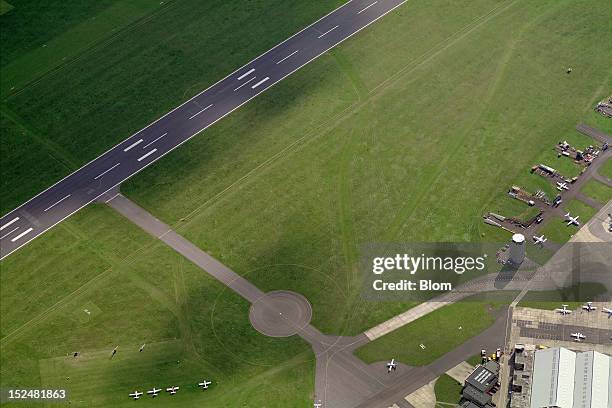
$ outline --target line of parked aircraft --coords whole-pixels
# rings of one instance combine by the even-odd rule
[[[577,342],[581,342],[582,340],[586,340],[586,336],[580,332],[572,333],[571,334],[572,339]],[[597,310],[597,306],[593,306],[593,302],[588,301],[582,307],[582,309],[588,312]],[[562,304],[562,308],[555,309],[555,311],[560,313],[564,315],[572,314],[572,311],[567,309],[568,305],[566,304]],[[608,319],[612,318],[612,309],[604,307],[602,309],[603,312],[608,314]]]
[[[149,395],[153,398],[157,397],[162,390],[154,387],[152,389],[146,392]],[[166,388],[166,392],[167,392],[171,395],[175,395],[181,387],[178,386],[174,386]],[[139,400],[138,399],[145,394],[137,390],[129,394],[129,397],[131,397],[135,400]],[[212,383],[211,381],[203,380],[202,382],[198,383],[198,387],[200,387],[204,390],[208,388]]]
[[[568,315],[572,313],[572,311],[566,308],[569,306],[566,304],[562,304],[562,308],[556,308],[555,311],[560,313],[564,315]],[[582,309],[587,311],[588,312],[594,311],[597,310],[597,306],[593,306],[593,302],[588,302],[582,306]],[[611,309],[604,307],[602,309],[603,312],[608,314],[608,319],[612,318],[612,309]]]

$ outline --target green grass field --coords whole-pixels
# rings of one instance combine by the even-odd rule
[[[587,196],[591,198],[604,204],[608,202],[612,197],[612,189],[606,185],[596,180],[591,180],[585,184],[581,191]]]
[[[595,298],[599,295],[606,294],[608,289],[600,283],[590,283],[586,282],[574,286],[558,290],[550,291],[528,292],[523,299],[519,302],[518,306],[539,309],[552,310],[561,307],[560,304],[567,304],[570,310],[580,309],[582,305],[584,305],[586,300],[590,300]]]
[[[309,346],[298,338],[272,339],[259,334],[250,325],[248,318],[249,304],[166,247],[156,242],[108,208],[93,205],[2,262],[1,302],[2,308],[0,373],[2,387],[61,387],[70,389],[71,406],[94,407],[121,407],[134,405],[126,395],[135,389],[179,385],[182,391],[173,398],[163,394],[156,402],[169,406],[306,406],[310,401],[314,379],[314,359]],[[195,384],[205,378],[213,379],[214,386],[204,394]],[[111,350],[118,345],[118,354],[110,359]],[[142,354],[137,350],[144,342],[146,346]],[[75,359],[71,354],[76,350],[82,354]],[[152,402],[141,401],[146,406],[154,406]]]
[[[457,405],[461,398],[461,393],[463,385],[459,383],[447,374],[443,374],[436,381],[434,389],[436,397],[436,401],[448,404],[453,404]]]
[[[525,174],[544,184],[551,183],[529,173],[529,168],[573,130],[575,124],[592,114],[590,103],[605,93],[610,81],[600,71],[609,72],[610,58],[598,51],[601,26],[582,22],[599,20],[604,13],[573,3],[490,2],[485,0],[459,6],[444,1],[404,6],[220,122],[123,186],[126,194],[238,272],[249,276],[259,287],[305,288],[314,308],[314,323],[325,332],[355,334],[401,309],[394,304],[371,305],[360,300],[359,245],[366,242],[457,241],[506,241],[510,236],[481,223],[483,212],[511,206],[505,191]],[[569,37],[558,27],[575,27],[582,35]],[[563,67],[571,62],[575,71],[568,77]],[[276,279],[265,273],[250,273],[273,268]],[[582,145],[589,142],[584,136],[576,134]],[[320,282],[334,282],[322,291]]]
[[[482,363],[482,358],[480,354],[479,354],[472,356],[465,361],[475,367],[476,366]]]
[[[437,0],[410,2],[293,75],[124,184],[123,192],[263,290],[288,289],[302,293],[313,303],[313,324],[329,334],[356,334],[414,305],[413,301],[374,303],[361,300],[360,245],[369,242],[470,241],[501,242],[509,235],[482,224],[482,213],[500,209],[526,216],[528,209],[516,207],[505,194],[511,184],[546,189],[547,181],[529,174],[529,167],[549,157],[555,142],[572,137],[576,122],[606,124],[592,114],[592,106],[612,89],[612,54],[603,38],[611,37],[612,4],[577,0],[476,0],[464,3]],[[75,406],[128,406],[125,389],[175,383],[186,391],[166,403],[178,406],[270,406],[305,406],[313,389],[313,355],[300,339],[268,339],[253,331],[247,318],[248,305],[164,246],[156,243],[106,208],[94,206],[74,216],[1,263],[1,385],[62,385],[69,380]],[[4,30],[1,45],[13,54],[1,66],[1,144],[2,214],[336,6],[340,1],[264,1],[253,3],[175,0],[163,6],[153,2],[115,2],[108,0],[88,9],[68,1],[34,27],[22,27],[26,2],[12,1],[14,8],[0,17],[0,28],[20,27],[22,39],[9,44]],[[408,364],[426,364],[487,327],[492,321],[485,302],[451,305],[362,348],[358,354],[368,361],[385,360],[391,350]],[[189,387],[209,374],[218,384],[206,394]],[[435,324],[457,334],[441,342]],[[121,346],[116,361],[105,358],[115,345]],[[84,354],[76,360],[65,356],[76,349]],[[588,210],[570,202],[574,209],[587,217]],[[133,351],[146,341],[146,354]],[[22,89],[7,95],[13,85]],[[417,346],[424,341],[427,354]]]
[[[598,173],[610,179],[612,179],[612,159],[609,159],[599,168]]]
[[[16,7],[6,16],[0,15],[0,35],[2,35],[2,49],[3,57],[0,66],[0,94],[4,100],[8,95],[19,91],[55,70],[71,63],[77,58],[88,58],[87,51],[96,46],[103,46],[104,42],[121,32],[143,22],[154,13],[160,11],[164,3],[157,0],[133,0],[129,1],[105,0],[92,2],[74,1],[63,2],[59,5],[40,0],[32,1],[16,0],[11,3]]]
[[[0,0],[0,16],[5,14],[12,10],[14,8],[11,4],[4,0]]]
[[[395,358],[402,363],[414,366],[423,366],[429,364],[489,327],[494,321],[492,313],[500,306],[499,302],[465,301],[445,306],[367,344],[356,350],[355,354],[367,363],[371,363],[388,359]],[[425,349],[420,348],[421,344],[425,345]],[[444,336],[439,335],[444,332]]]
[[[162,7],[159,2],[144,0],[126,2],[105,0],[96,8],[71,7],[74,1],[65,3],[39,23],[42,33],[32,28],[32,47],[51,34],[59,42],[58,47],[70,49],[70,61],[11,96],[3,97],[0,111],[13,122],[30,130],[39,139],[34,141],[9,134],[2,138],[0,153],[11,156],[0,163],[0,177],[5,194],[1,202],[0,212],[4,213],[31,197],[30,193],[20,188],[20,184],[43,186],[51,184],[60,177],[43,171],[46,163],[61,154],[67,166],[63,171],[63,176],[87,162],[256,56],[270,48],[340,4],[340,0],[293,1],[267,0],[244,5],[240,2],[215,0],[204,3],[194,0],[172,0]],[[71,34],[69,27],[65,27],[62,34],[43,27],[55,27],[57,17],[93,32]],[[26,68],[18,68],[15,75],[27,75],[32,70],[47,64],[42,55],[25,62]],[[32,168],[28,178],[14,179],[11,169],[27,161]],[[18,15],[19,5],[1,18],[21,27]],[[40,150],[47,160],[31,161],[31,150]],[[12,36],[2,35],[3,48],[19,48],[9,40]],[[87,46],[86,55],[79,59],[80,46]],[[15,64],[32,53],[16,56]],[[116,24],[122,24],[114,31],[109,31]],[[11,79],[3,72],[3,81]],[[95,10],[96,23],[91,23]]]

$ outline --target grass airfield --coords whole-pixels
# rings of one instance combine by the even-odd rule
[[[314,358],[308,345],[297,338],[273,339],[261,335],[252,328],[248,319],[248,303],[167,248],[157,243],[109,209],[93,205],[2,262],[2,313],[1,368],[2,386],[38,387],[66,387],[71,391],[71,406],[95,407],[130,406],[134,402],[127,397],[127,392],[178,385],[182,391],[172,398],[166,395],[140,402],[147,406],[200,406],[205,403],[215,406],[263,406],[271,400],[283,406],[302,406],[307,404],[312,393],[314,378]],[[54,273],[69,270],[74,274],[66,282],[54,279]],[[205,393],[195,385],[205,378],[215,382]],[[21,269],[31,260],[38,260],[41,253],[46,253],[46,262]],[[115,346],[119,346],[116,356],[111,359],[111,352]],[[84,253],[89,262],[79,262]],[[10,296],[26,291],[28,296]],[[76,350],[82,354],[76,358],[71,355]],[[145,350],[140,354],[139,347],[145,343]],[[66,260],[75,261],[67,266]]]
[[[303,293],[313,305],[313,324],[325,333],[353,335],[413,306],[413,302],[371,304],[360,299],[359,244],[365,242],[458,241],[504,242],[510,237],[481,223],[482,213],[513,207],[505,193],[511,184],[520,184],[532,165],[547,159],[556,141],[582,136],[571,133],[578,122],[586,122],[610,133],[612,126],[592,113],[592,106],[612,89],[612,54],[603,38],[610,37],[611,5],[579,1],[514,1],[478,0],[459,4],[448,0],[410,2],[268,91],[123,185],[125,194],[263,290],[288,289]],[[137,387],[181,385],[180,394],[138,401],[146,406],[306,406],[312,398],[315,364],[309,347],[298,339],[271,339],[260,335],[248,324],[248,304],[105,207],[91,206],[1,262],[1,386],[71,385],[73,406],[132,406],[127,394]],[[292,12],[289,2],[265,2],[242,11],[232,2],[212,2],[209,9],[187,14],[194,3],[176,0],[145,24],[127,27],[115,40],[91,48],[86,59],[77,59],[9,97],[5,93],[0,107],[3,133],[2,156],[3,213],[232,70],[334,7],[326,2],[311,2]],[[206,394],[194,388],[195,382],[210,376],[216,383]],[[440,316],[451,327],[462,325],[463,313]],[[275,10],[270,20],[284,22],[255,27],[269,7]],[[115,360],[107,357],[116,344],[120,348]],[[455,344],[440,344],[437,352],[442,353]],[[136,352],[141,343],[148,343],[143,353]],[[66,355],[81,350],[76,360]],[[75,53],[78,46],[65,39]]]
[[[357,349],[355,354],[363,360],[369,363],[395,358],[405,364],[412,366],[424,366],[432,363],[449,351],[459,346],[466,341],[480,333],[492,325],[495,319],[493,314],[503,303],[498,300],[490,302],[467,300],[446,306],[395,330]],[[425,349],[420,348],[421,344],[425,345]]]
[[[150,0],[104,0],[85,7],[83,2],[73,1],[53,5],[53,13],[46,1],[12,1],[14,8],[0,17],[2,29],[2,50],[8,54],[0,68],[0,109],[3,131],[0,152],[4,158],[0,164],[0,177],[3,191],[7,191],[0,203],[0,210],[3,214],[81,166],[250,60],[335,8],[341,1],[312,0],[307,2],[268,0],[246,4],[236,1],[171,0],[162,2]],[[45,10],[42,14],[33,13],[32,9]]]
[[[606,204],[612,197],[612,188],[596,180],[591,180],[582,187],[584,188],[580,191],[588,197],[602,204]]]
[[[314,304],[313,324],[326,333],[356,334],[410,305],[369,304],[360,300],[359,244],[366,242],[463,241],[504,242],[510,236],[482,223],[482,214],[512,205],[506,189],[526,174],[545,155],[580,122],[595,121],[591,105],[610,89],[609,54],[601,40],[603,20],[612,10],[586,7],[587,3],[563,2],[545,3],[481,1],[458,5],[443,2],[408,4],[284,81],[160,162],[123,185],[124,193],[261,288],[288,288],[303,293]],[[567,65],[574,67],[572,75],[564,73]]]

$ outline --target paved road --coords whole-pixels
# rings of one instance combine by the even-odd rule
[[[391,375],[387,373],[386,362],[367,364],[353,354],[355,350],[371,341],[365,334],[349,337],[325,335],[309,323],[301,317],[299,313],[288,313],[284,305],[275,301],[274,292],[267,294],[174,231],[168,226],[115,190],[101,197],[99,201],[104,202],[148,233],[162,241],[216,279],[260,309],[264,316],[268,316],[267,324],[278,324],[272,331],[274,336],[275,329],[295,333],[311,345],[316,357],[316,369],[314,402],[320,401],[324,407],[344,408],[381,406],[385,408],[393,404],[406,408],[413,408],[404,397],[484,348],[493,349],[503,344],[504,340],[507,315],[506,309],[498,311],[494,325],[427,366],[423,367],[411,367],[398,362],[398,370]],[[495,288],[496,274],[465,284],[465,293],[448,298],[454,300],[484,290]],[[278,320],[272,321],[269,316],[278,316]],[[522,281],[515,276],[513,280]]]
[[[154,162],[180,145],[319,56],[407,1],[403,0],[352,0],[335,10],[242,67],[125,140],[111,149],[6,215],[0,219],[0,260],[15,251],[111,189]]]
[[[494,324],[478,335],[472,338],[425,367],[414,367],[405,373],[399,374],[393,382],[378,393],[374,394],[357,406],[357,408],[386,408],[396,403],[404,401],[404,397],[420,388],[458,364],[479,353],[482,348],[493,350],[504,344],[505,330],[507,319],[507,308],[496,312],[497,318]]]
[[[111,207],[148,233],[162,241],[216,279],[260,309],[266,315],[279,317],[279,329],[284,330],[288,328],[311,345],[316,357],[316,369],[314,402],[321,402],[323,407],[344,408],[351,408],[368,401],[375,396],[379,399],[386,394],[385,390],[391,390],[390,396],[398,406],[405,408],[413,407],[402,398],[410,392],[414,384],[420,384],[423,378],[432,379],[477,352],[484,343],[495,341],[496,345],[500,344],[496,337],[504,333],[498,326],[469,341],[427,367],[410,367],[400,364],[395,375],[388,375],[384,362],[368,365],[353,355],[354,350],[370,341],[364,334],[353,337],[331,336],[323,334],[310,324],[305,323],[301,318],[294,319],[296,315],[289,313],[270,296],[217,260],[175,232],[168,226],[122,195],[116,189],[112,192],[104,195],[99,201],[105,202]]]
[[[277,302],[273,292],[267,294],[174,231],[168,226],[122,195],[116,189],[109,193],[103,195],[99,201],[105,202],[111,207],[148,233],[163,242],[252,304],[251,314],[254,306],[264,320],[255,323],[256,327],[265,323],[268,334],[277,335],[279,330],[283,334],[295,333],[311,345],[316,355],[316,376],[314,401],[322,401],[325,407],[349,408],[357,404],[371,394],[381,391],[385,387],[386,371],[384,366],[373,370],[366,364],[351,354],[352,350],[368,341],[365,336],[348,337],[330,336],[324,335],[302,318],[302,313],[290,313],[283,304]],[[276,315],[278,319],[269,319]],[[286,296],[292,292],[285,292]],[[334,391],[328,393],[329,388]]]

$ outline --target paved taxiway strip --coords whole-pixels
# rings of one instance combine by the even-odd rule
[[[255,71],[254,67],[253,69],[252,67],[250,70],[241,75],[236,79],[241,80],[247,76]]]
[[[108,199],[102,198],[105,203],[149,234],[164,243],[220,282],[252,304],[269,311],[274,315],[282,315],[286,325],[294,328],[296,334],[311,345],[316,357],[316,394],[314,401],[322,400],[325,406],[332,406],[347,408],[356,404],[373,393],[382,391],[390,378],[383,367],[374,369],[353,355],[352,350],[368,341],[365,336],[349,337],[328,336],[323,334],[312,325],[297,321],[288,314],[283,315],[283,311],[263,291],[176,232],[142,208],[118,192]],[[341,384],[335,384],[333,388],[340,387],[342,391],[340,397],[342,404],[330,403],[325,391],[328,382],[333,379],[341,380]],[[334,393],[329,398],[336,398],[338,394]]]
[[[269,80],[270,79],[269,77],[265,77],[265,78],[259,81],[252,86],[250,87],[253,89],[257,88],[258,87]]]
[[[13,219],[0,227],[0,231],[4,230],[4,229],[18,221],[21,218],[17,217]]]
[[[129,151],[130,150],[134,147],[143,142],[143,139],[140,139],[135,142],[131,144],[122,150],[125,152]]]
[[[189,119],[192,119],[199,115],[213,106],[213,104],[210,104],[196,113],[189,117]]]
[[[339,27],[339,25],[337,25],[333,27],[327,31],[318,36],[319,39],[325,36],[329,33],[333,31]]]
[[[104,176],[105,174],[109,172],[121,164],[119,162],[108,169],[98,175],[99,176],[94,177],[94,180],[100,179],[99,178]]]
[[[0,238],[0,260],[7,256],[157,160],[313,60],[406,2],[406,0],[351,0],[274,47],[158,119],[117,145],[2,217],[0,225],[11,231]],[[28,233],[14,239],[16,234],[27,229]]]
[[[276,62],[277,65],[281,63],[297,53],[300,50],[297,50],[292,53],[288,55],[280,60]]]
[[[1,236],[0,235],[0,239],[3,239],[8,236],[14,232],[19,229],[19,227],[15,227],[15,228],[11,230],[5,234]]]
[[[143,146],[143,150],[144,149],[148,147],[156,142],[167,135],[167,132],[156,138],[152,141]]]
[[[34,229],[32,228],[28,228],[28,229],[22,232],[16,236],[11,239],[12,242],[14,242],[20,239],[31,232]]]
[[[249,83],[256,79],[256,77],[253,77],[251,78],[233,90],[236,91],[237,91]]]

